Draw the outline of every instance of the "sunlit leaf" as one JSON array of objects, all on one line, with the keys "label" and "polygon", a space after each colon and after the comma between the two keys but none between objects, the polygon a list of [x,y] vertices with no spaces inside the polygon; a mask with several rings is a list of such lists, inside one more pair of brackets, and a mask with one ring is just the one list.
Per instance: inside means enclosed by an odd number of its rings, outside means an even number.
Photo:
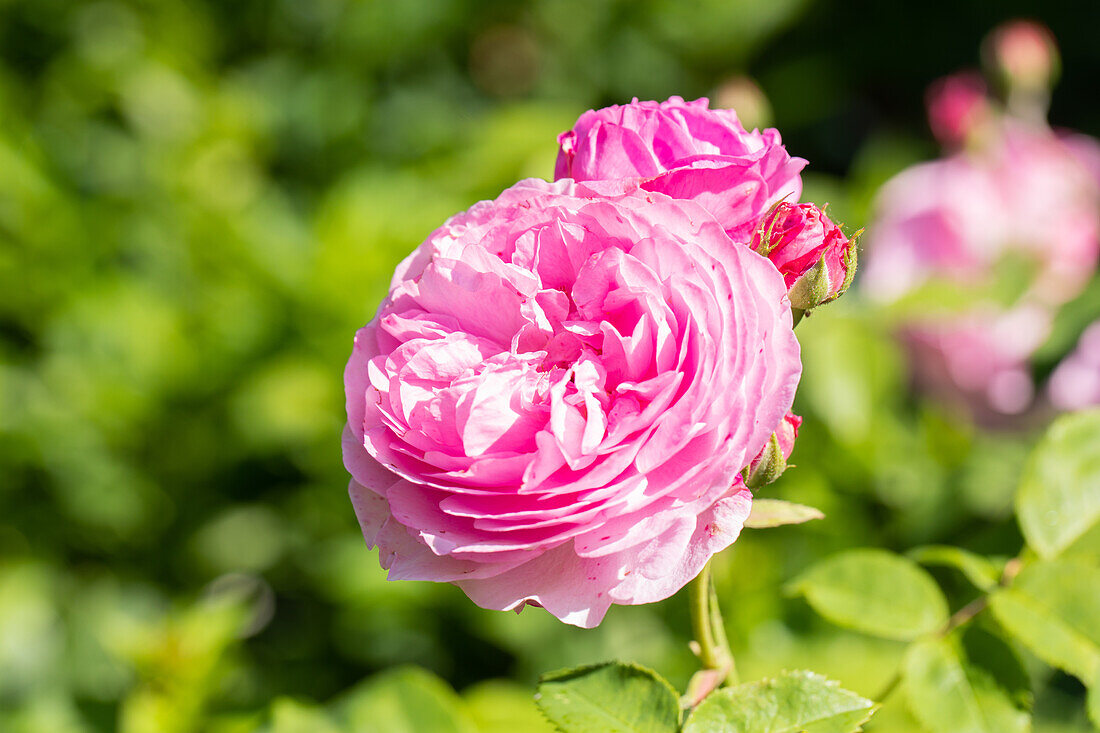
[{"label": "sunlit leaf", "polygon": [[554,729],[537,707],[532,690],[526,686],[502,680],[494,680],[478,684],[463,691],[463,698],[466,702],[468,710],[480,733],[553,733]]},{"label": "sunlit leaf", "polygon": [[1028,543],[1043,558],[1050,559],[1060,555],[1095,530],[1100,522],[1100,440],[1100,411],[1095,410],[1067,415],[1055,422],[1034,451],[1025,469],[1017,497],[1017,512],[1021,528]]},{"label": "sunlit leaf", "polygon": [[935,582],[928,574],[911,560],[884,550],[872,549],[857,549],[840,553],[812,566],[788,585],[788,592],[803,595],[818,613],[836,624],[885,638],[908,640],[941,628],[947,620],[947,603]]},{"label": "sunlit leaf", "polygon": [[405,667],[383,673],[367,681],[351,692],[340,704],[342,717],[356,733],[420,733],[427,731],[442,733],[476,733],[477,728],[467,714],[460,699],[447,683],[427,671],[412,667]]},{"label": "sunlit leaf", "polygon": [[271,733],[338,733],[339,729],[328,715],[322,708],[309,705],[288,699],[280,699],[273,702],[272,713]]},{"label": "sunlit leaf", "polygon": [[570,733],[673,733],[679,729],[680,715],[678,695],[668,682],[653,672],[640,666],[620,663],[608,663],[598,665],[562,670],[544,675],[539,683],[537,702],[548,719],[561,730]]},{"label": "sunlit leaf", "polygon": [[1087,684],[1096,683],[1095,677],[1100,666],[1100,568],[1082,563],[1066,561],[1044,561],[1025,567],[1010,587],[995,593],[991,598],[991,608],[1001,625],[1030,649],[1039,658],[1076,676]]},{"label": "sunlit leaf", "polygon": [[974,585],[980,590],[988,591],[997,585],[1002,572],[995,563],[986,558],[958,547],[939,545],[930,545],[916,548],[906,553],[910,558],[923,565],[944,566],[953,567],[958,570]]},{"label": "sunlit leaf", "polygon": [[825,515],[818,509],[800,504],[776,499],[754,499],[749,517],[745,520],[744,527],[754,529],[769,528],[792,524],[798,524],[817,519],[823,519]]},{"label": "sunlit leaf", "polygon": [[711,694],[690,714],[682,733],[851,733],[859,730],[875,711],[875,703],[841,688],[837,684],[811,671],[786,672],[775,678],[723,689]]},{"label": "sunlit leaf", "polygon": [[1100,684],[1096,684],[1100,679],[1100,669],[1098,669],[1094,677],[1094,683],[1089,689],[1087,695],[1087,709],[1089,717],[1094,726],[1100,729]]},{"label": "sunlit leaf", "polygon": [[910,646],[903,661],[903,683],[911,711],[929,731],[936,733],[1021,733],[1030,730],[1030,715],[1019,705],[1026,692],[1027,678],[1019,661],[1003,641],[979,628],[948,636],[923,639]]}]

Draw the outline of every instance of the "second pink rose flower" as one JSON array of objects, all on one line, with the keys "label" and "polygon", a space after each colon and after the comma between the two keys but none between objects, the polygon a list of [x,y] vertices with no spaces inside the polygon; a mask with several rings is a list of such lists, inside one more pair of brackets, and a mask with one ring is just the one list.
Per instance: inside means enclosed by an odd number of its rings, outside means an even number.
[{"label": "second pink rose flower", "polygon": [[797,201],[802,189],[800,173],[807,161],[789,155],[776,129],[746,131],[733,110],[711,109],[705,97],[688,103],[675,95],[664,102],[632,102],[583,113],[572,129],[560,135],[555,179],[572,178],[577,181],[639,179],[641,188],[677,199],[695,201],[712,214],[735,242],[748,243],[758,223],[773,205],[784,200]]},{"label": "second pink rose flower", "polygon": [[816,205],[796,203],[803,187],[800,172],[807,162],[788,153],[776,129],[746,131],[733,110],[711,109],[706,98],[688,102],[673,96],[664,102],[634,102],[583,113],[573,128],[559,136],[559,152],[555,173],[557,179],[629,181],[643,189],[699,204],[715,218],[735,242],[749,245],[769,258],[783,275],[794,307],[803,311],[834,299],[846,289],[856,269],[856,246]]}]

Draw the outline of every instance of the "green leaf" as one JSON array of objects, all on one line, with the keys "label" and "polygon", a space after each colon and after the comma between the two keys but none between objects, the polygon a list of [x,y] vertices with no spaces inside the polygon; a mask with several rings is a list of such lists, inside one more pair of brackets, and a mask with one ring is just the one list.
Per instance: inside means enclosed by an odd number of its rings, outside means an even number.
[{"label": "green leaf", "polygon": [[1016,507],[1020,525],[1027,543],[1044,559],[1052,559],[1062,554],[1095,529],[1100,522],[1100,450],[1100,410],[1065,415],[1054,423],[1035,449],[1025,468],[1017,497]]},{"label": "green leaf", "polygon": [[322,708],[283,698],[275,701],[272,705],[272,720],[271,733],[338,733],[338,728]]},{"label": "green leaf", "polygon": [[806,671],[784,672],[776,678],[722,689],[710,695],[692,712],[683,729],[683,733],[851,733],[860,729],[876,710],[875,703],[840,687],[822,676]]},{"label": "green leaf", "polygon": [[1022,569],[1011,587],[992,594],[990,601],[992,610],[1000,624],[1041,659],[1076,676],[1088,685],[1098,683],[1097,672],[1100,667],[1100,568],[1078,562],[1064,561],[1042,561]]},{"label": "green leaf", "polygon": [[1100,730],[1100,683],[1100,668],[1094,674],[1094,683],[1089,689],[1087,695],[1087,711],[1092,724]]},{"label": "green leaf", "polygon": [[945,638],[928,638],[913,643],[906,653],[902,669],[904,688],[912,713],[932,733],[1023,733],[1030,730],[1030,716],[1020,705],[1028,703],[1027,677],[1014,653],[1003,641],[983,630],[972,627],[961,633],[955,633]]},{"label": "green leaf", "polygon": [[836,439],[848,447],[862,447],[874,439],[875,416],[882,410],[888,410],[901,394],[901,358],[895,343],[888,335],[867,321],[846,316],[831,308],[824,308],[814,312],[812,327],[801,327],[798,332],[804,368],[799,397],[812,413],[822,420]]},{"label": "green leaf", "polygon": [[537,706],[529,688],[512,682],[501,680],[492,680],[475,685],[463,691],[463,698],[466,702],[468,710],[480,733],[552,733],[555,729],[545,718]]},{"label": "green leaf", "polygon": [[477,729],[467,714],[461,700],[447,683],[427,671],[413,667],[404,667],[380,674],[354,689],[340,704],[341,716],[355,733],[421,733],[428,730],[434,733],[476,733]]},{"label": "green leaf", "polygon": [[825,515],[818,509],[800,504],[776,499],[754,499],[749,517],[745,520],[744,527],[754,529],[771,528],[784,525],[798,524],[817,519],[823,519]]},{"label": "green leaf", "polygon": [[932,577],[911,560],[884,550],[865,548],[842,552],[814,565],[788,585],[788,592],[803,595],[817,612],[833,623],[885,638],[909,640],[940,629],[948,620],[947,602]]},{"label": "green leaf", "polygon": [[569,733],[674,733],[679,730],[680,714],[678,695],[668,682],[655,673],[638,665],[619,663],[605,663],[549,673],[543,676],[538,687],[537,703],[549,720],[562,731]]},{"label": "green leaf", "polygon": [[941,545],[930,545],[913,549],[906,553],[908,557],[923,565],[955,567],[977,588],[984,591],[990,591],[998,584],[1002,571],[995,563],[986,558],[958,547]]}]

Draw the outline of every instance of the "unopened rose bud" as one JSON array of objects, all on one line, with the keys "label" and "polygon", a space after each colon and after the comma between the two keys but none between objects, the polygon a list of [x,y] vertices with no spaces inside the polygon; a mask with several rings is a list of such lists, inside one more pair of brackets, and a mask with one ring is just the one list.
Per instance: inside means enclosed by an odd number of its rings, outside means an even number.
[{"label": "unopened rose bud", "polygon": [[786,469],[787,461],[793,449],[802,418],[789,412],[784,418],[763,449],[744,470],[744,484],[751,489],[759,488],[775,481]]},{"label": "unopened rose bud", "polygon": [[1046,124],[1051,91],[1060,71],[1060,58],[1053,35],[1045,26],[1031,21],[1017,20],[999,26],[987,38],[983,45],[983,56],[992,78],[996,79],[1004,95],[1008,112],[1013,116],[1039,124]]},{"label": "unopened rose bud", "polygon": [[835,299],[845,292],[855,274],[857,260],[855,239],[850,240],[816,205],[808,203],[796,204],[780,203],[770,211],[754,235],[752,246],[757,252],[769,258],[784,277],[792,307],[802,311],[806,311]]},{"label": "unopened rose bud", "polygon": [[1047,91],[1053,84],[1060,70],[1060,60],[1056,42],[1050,30],[1041,24],[1027,20],[1013,20],[994,29],[986,40],[983,50],[986,61],[994,73],[1003,80],[1010,90]]},{"label": "unopened rose bud", "polygon": [[993,111],[985,81],[975,72],[966,72],[942,78],[931,85],[926,96],[927,101],[929,124],[934,136],[946,147],[957,147],[978,136],[988,127],[993,115]]},{"label": "unopened rose bud", "polygon": [[763,128],[770,124],[772,119],[772,110],[769,100],[757,84],[748,76],[734,76],[723,82],[716,91],[714,102],[716,108],[735,110],[742,125],[748,130]]}]

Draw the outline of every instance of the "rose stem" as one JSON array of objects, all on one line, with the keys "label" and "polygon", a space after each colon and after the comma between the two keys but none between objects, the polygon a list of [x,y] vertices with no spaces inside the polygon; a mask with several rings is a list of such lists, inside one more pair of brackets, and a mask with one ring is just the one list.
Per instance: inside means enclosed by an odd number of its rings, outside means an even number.
[{"label": "rose stem", "polygon": [[736,684],[737,677],[733,656],[729,647],[708,562],[702,571],[689,585],[689,600],[693,633],[699,646],[699,656],[704,668],[726,672],[722,685]]}]

